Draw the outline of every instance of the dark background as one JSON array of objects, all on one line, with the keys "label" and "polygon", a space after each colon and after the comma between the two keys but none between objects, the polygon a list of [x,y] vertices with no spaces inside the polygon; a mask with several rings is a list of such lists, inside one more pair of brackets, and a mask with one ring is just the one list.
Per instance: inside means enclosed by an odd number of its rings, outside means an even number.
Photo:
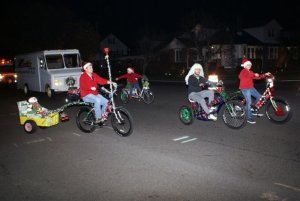
[{"label": "dark background", "polygon": [[135,41],[146,35],[156,38],[177,32],[191,30],[195,24],[200,23],[207,27],[229,27],[236,30],[239,25],[243,28],[250,26],[255,26],[274,18],[286,29],[298,29],[297,23],[300,19],[299,14],[299,6],[297,6],[295,1],[260,1],[256,0],[252,1],[210,1],[206,0],[172,1],[166,1],[152,0],[144,1],[132,0],[126,1],[118,0],[104,1],[100,0],[80,1],[63,0],[65,1],[53,0],[40,1],[34,0],[20,1],[12,0],[2,3],[0,21],[1,25],[0,52],[0,56],[12,56],[18,53],[42,49],[61,48],[76,48],[84,46],[81,50],[86,57],[90,50],[97,51],[99,41],[105,37],[108,33],[112,33],[129,45],[134,45]]}]

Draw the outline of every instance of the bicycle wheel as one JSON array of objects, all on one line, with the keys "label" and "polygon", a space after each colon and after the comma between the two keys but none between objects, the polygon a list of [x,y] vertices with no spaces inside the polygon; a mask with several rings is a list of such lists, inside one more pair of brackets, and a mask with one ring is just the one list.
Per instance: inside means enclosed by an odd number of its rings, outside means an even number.
[{"label": "bicycle wheel", "polygon": [[133,130],[132,118],[129,112],[124,108],[116,108],[115,112],[112,113],[111,120],[112,127],[117,134],[123,137],[126,137],[132,134]]},{"label": "bicycle wheel", "polygon": [[179,118],[182,123],[186,125],[188,125],[192,123],[193,121],[193,112],[191,108],[185,105],[183,106],[181,106],[179,110]]},{"label": "bicycle wheel", "polygon": [[222,117],[224,124],[230,128],[237,129],[239,129],[245,126],[246,124],[246,113],[244,105],[239,101],[235,100],[230,100],[225,103],[224,104],[221,110]]},{"label": "bicycle wheel", "polygon": [[120,100],[121,98],[122,103],[127,104],[129,100],[129,95],[127,91],[126,90],[122,90],[120,96]]},{"label": "bicycle wheel", "polygon": [[[287,122],[291,119],[292,115],[292,111],[290,106],[287,101],[280,97],[274,97],[273,100],[274,106],[271,101],[272,100],[268,101],[268,102],[266,106],[266,114],[268,119],[272,122],[278,124],[282,124]],[[278,109],[275,109],[276,108]]]},{"label": "bicycle wheel", "polygon": [[154,95],[152,91],[148,89],[149,90],[146,90],[144,91],[142,96],[144,103],[149,104],[151,104],[154,100]]},{"label": "bicycle wheel", "polygon": [[78,128],[82,131],[86,133],[90,133],[94,131],[96,127],[94,121],[95,123],[95,116],[93,110],[93,108],[84,106],[85,107],[81,107],[77,114],[76,119],[76,123]]}]

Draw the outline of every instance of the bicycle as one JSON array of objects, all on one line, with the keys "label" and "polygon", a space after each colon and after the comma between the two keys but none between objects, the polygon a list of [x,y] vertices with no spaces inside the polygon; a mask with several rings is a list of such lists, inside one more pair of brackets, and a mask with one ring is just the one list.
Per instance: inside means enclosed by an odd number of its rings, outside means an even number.
[{"label": "bicycle", "polygon": [[[210,87],[207,89],[213,90],[215,94],[213,102],[213,106],[215,109],[214,113],[217,114],[221,113],[224,124],[230,128],[239,129],[245,126],[246,122],[246,115],[245,109],[243,105],[240,101],[235,100],[231,100],[228,94],[225,90],[225,88],[222,81],[216,82],[210,82]],[[184,105],[180,107],[179,112],[179,118],[182,123],[186,125],[190,125],[194,119],[205,121],[213,121],[210,119],[208,119],[208,114],[206,114],[201,105],[194,101],[189,99],[190,106]]]},{"label": "bicycle", "polygon": [[[106,56],[105,57],[108,67],[109,74],[110,84],[109,90],[103,87],[101,88],[102,92],[108,94],[109,101],[105,110],[106,115],[111,117],[111,124],[114,131],[119,135],[123,137],[126,137],[132,134],[133,130],[132,118],[128,110],[122,107],[115,107],[114,96],[118,88],[113,88],[111,80],[111,73],[108,54],[109,50],[108,48],[105,48],[105,52]],[[85,106],[81,107],[78,112],[76,116],[76,123],[79,129],[84,132],[89,133],[93,132],[97,127],[103,127],[105,122],[96,123],[95,110],[92,103],[85,103]]]},{"label": "bicycle", "polygon": [[[122,90],[120,96],[121,101],[125,104],[127,104],[131,98],[137,99],[139,100],[143,100],[144,103],[149,104],[153,103],[154,99],[154,95],[150,88],[150,84],[147,78],[144,76],[141,81],[142,81],[142,89],[140,93],[139,94],[136,88],[133,88],[132,92],[132,96],[130,98],[130,91],[129,87],[125,87]],[[128,86],[128,84],[126,85]]]},{"label": "bicycle", "polygon": [[[261,75],[266,79],[266,89],[259,100],[255,105],[251,105],[251,109],[254,114],[259,114],[259,110],[265,105],[266,105],[265,109],[265,113],[268,119],[272,122],[276,124],[282,124],[288,122],[292,117],[292,110],[288,102],[283,98],[278,96],[274,96],[275,94],[275,90],[274,86],[275,76],[270,73],[269,74],[265,74]],[[239,101],[243,104],[245,105],[246,101],[241,91],[236,91],[236,92],[232,94],[230,99]],[[259,115],[256,116],[260,117]]]}]

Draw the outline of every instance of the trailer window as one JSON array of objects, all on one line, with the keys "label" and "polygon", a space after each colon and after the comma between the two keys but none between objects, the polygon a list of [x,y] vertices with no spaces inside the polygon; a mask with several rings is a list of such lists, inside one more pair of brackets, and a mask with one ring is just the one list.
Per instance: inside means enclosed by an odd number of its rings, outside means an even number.
[{"label": "trailer window", "polygon": [[64,65],[62,55],[45,55],[47,67],[49,69],[59,69],[64,68]]},{"label": "trailer window", "polygon": [[77,54],[65,54],[64,57],[65,64],[66,68],[75,68],[80,66],[79,63],[79,55]]}]

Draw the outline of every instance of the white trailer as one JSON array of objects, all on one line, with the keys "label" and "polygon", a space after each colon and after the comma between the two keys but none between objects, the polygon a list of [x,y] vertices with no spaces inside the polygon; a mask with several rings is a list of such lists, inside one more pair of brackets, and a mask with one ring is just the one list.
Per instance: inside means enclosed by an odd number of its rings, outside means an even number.
[{"label": "white trailer", "polygon": [[76,49],[69,49],[65,50],[47,50],[25,54],[19,55],[15,57],[15,66],[17,77],[17,88],[23,90],[26,96],[30,91],[39,92],[45,92],[49,98],[53,97],[55,92],[63,92],[68,90],[67,78],[71,78],[75,79],[75,84],[74,86],[79,88],[79,79],[82,72],[81,63],[80,52]]}]

